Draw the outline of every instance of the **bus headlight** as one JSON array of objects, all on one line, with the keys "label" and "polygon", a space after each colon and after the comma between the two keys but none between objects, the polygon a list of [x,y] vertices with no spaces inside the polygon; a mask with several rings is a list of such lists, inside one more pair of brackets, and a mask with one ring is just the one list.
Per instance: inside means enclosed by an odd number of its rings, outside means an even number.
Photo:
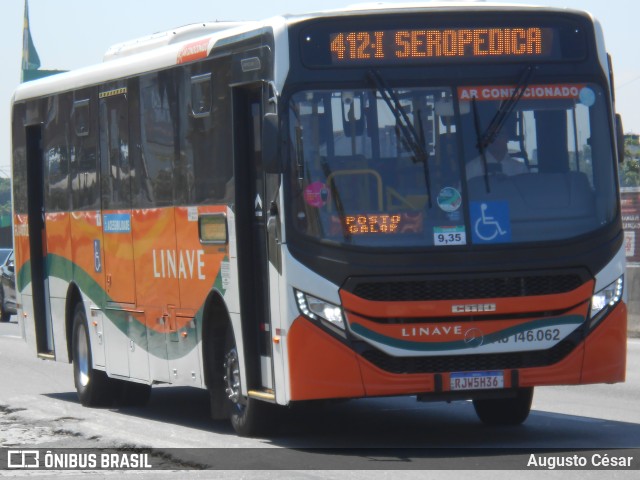
[{"label": "bus headlight", "polygon": [[598,322],[604,318],[609,311],[621,300],[623,291],[623,275],[615,281],[603,289],[593,295],[591,302],[590,317],[590,323],[589,328],[593,328]]},{"label": "bus headlight", "polygon": [[326,301],[322,300],[298,290],[295,290],[296,299],[300,312],[307,317],[313,320],[323,320],[336,327],[342,330],[345,330],[345,325],[344,318],[341,307]]}]

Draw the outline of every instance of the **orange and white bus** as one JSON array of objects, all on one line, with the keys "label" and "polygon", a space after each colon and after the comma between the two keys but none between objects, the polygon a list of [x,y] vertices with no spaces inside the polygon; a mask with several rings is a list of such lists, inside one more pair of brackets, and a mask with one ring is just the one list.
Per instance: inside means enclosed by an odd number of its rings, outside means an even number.
[{"label": "orange and white bus", "polygon": [[187,385],[209,389],[213,418],[230,419],[238,434],[253,435],[268,428],[277,407],[310,400],[412,395],[420,401],[472,399],[480,420],[490,424],[519,424],[529,416],[534,386],[623,382],[626,352],[625,263],[617,175],[622,130],[615,112],[611,64],[598,22],[587,13],[565,9],[447,2],[388,6],[374,5],[239,24],[201,24],[113,47],[102,64],[21,85],[12,103],[13,198],[19,319],[27,342],[43,358],[73,363],[76,388],[82,405],[144,404],[154,384]]}]

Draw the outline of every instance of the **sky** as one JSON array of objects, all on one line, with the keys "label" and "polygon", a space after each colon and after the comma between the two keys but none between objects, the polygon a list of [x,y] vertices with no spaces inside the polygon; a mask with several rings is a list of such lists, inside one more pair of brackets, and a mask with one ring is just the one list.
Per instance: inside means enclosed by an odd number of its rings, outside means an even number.
[{"label": "sky", "polygon": [[[41,62],[41,69],[58,69],[71,70],[101,62],[104,53],[111,45],[189,24],[216,20],[225,21],[257,20],[287,13],[297,14],[343,7],[357,1],[341,0],[236,0],[228,2],[216,0],[29,0],[30,31]],[[522,2],[514,1],[510,2],[573,8],[590,11],[601,23],[604,31],[606,47],[613,59],[618,113],[622,115],[625,132],[640,133],[640,55],[638,51],[640,20],[640,3],[636,0],[534,0]],[[3,71],[0,77],[0,176],[10,176],[10,107],[12,94],[20,82],[24,0],[0,0],[0,37]],[[387,0],[391,4],[400,2]]]}]

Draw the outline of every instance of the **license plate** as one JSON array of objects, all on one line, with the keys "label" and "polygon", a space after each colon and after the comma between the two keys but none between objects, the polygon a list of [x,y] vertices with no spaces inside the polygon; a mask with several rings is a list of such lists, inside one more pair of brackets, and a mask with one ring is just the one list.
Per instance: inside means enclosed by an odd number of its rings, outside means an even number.
[{"label": "license plate", "polygon": [[450,390],[454,391],[465,390],[496,389],[504,388],[504,375],[502,371],[484,371],[480,372],[455,372],[450,375]]}]

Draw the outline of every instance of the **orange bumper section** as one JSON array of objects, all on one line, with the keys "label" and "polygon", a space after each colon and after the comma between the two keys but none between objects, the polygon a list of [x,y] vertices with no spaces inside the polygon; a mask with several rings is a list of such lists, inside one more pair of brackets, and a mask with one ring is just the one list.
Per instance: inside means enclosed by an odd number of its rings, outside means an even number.
[{"label": "orange bumper section", "polygon": [[[430,373],[412,374],[394,374],[379,369],[307,319],[300,317],[294,321],[287,338],[290,372],[290,397],[292,401],[319,399],[406,395],[435,392],[435,375]],[[626,364],[627,316],[626,304],[620,303],[564,360],[550,366],[518,369],[519,386],[564,385],[598,383],[614,383],[624,381]],[[441,373],[444,392],[448,389],[450,373]],[[511,387],[511,371],[505,370],[505,388]]]}]

